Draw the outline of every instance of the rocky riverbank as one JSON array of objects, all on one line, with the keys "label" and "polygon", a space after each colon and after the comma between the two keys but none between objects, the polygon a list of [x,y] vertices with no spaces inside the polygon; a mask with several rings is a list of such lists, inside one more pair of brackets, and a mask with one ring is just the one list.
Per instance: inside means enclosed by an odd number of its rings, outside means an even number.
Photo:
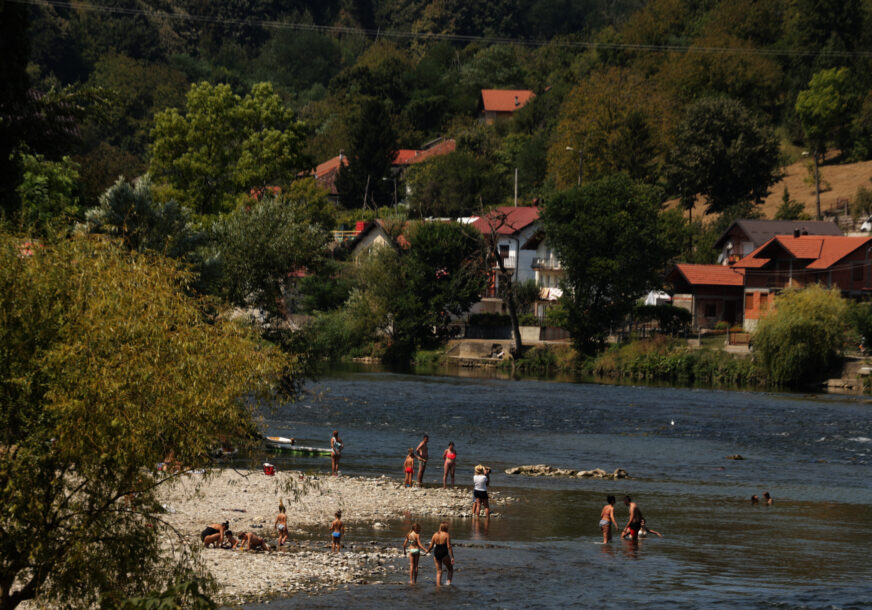
[{"label": "rocky riverbank", "polygon": [[506,469],[505,473],[511,475],[541,476],[560,477],[592,478],[601,479],[619,479],[630,478],[626,470],[619,468],[610,473],[600,468],[589,470],[564,469],[542,464],[538,465],[526,465],[518,466]]},{"label": "rocky riverbank", "polygon": [[[373,531],[388,527],[389,521],[470,517],[471,504],[469,488],[404,488],[400,482],[386,477],[314,477],[295,472],[266,476],[262,472],[225,469],[208,474],[185,475],[180,483],[162,494],[166,522],[192,544],[199,545],[199,534],[207,523],[228,521],[233,532],[251,531],[274,544],[276,533],[273,527],[280,499],[286,507],[291,542],[277,551],[266,553],[232,551],[225,549],[205,549],[202,554],[205,564],[220,585],[218,602],[230,604],[332,588],[343,584],[378,581],[390,572],[404,569],[399,546],[388,547],[373,539]],[[334,512],[341,509],[346,527],[342,554],[330,554],[328,531]],[[514,500],[497,492],[491,494],[493,506],[499,511],[499,504]]]}]

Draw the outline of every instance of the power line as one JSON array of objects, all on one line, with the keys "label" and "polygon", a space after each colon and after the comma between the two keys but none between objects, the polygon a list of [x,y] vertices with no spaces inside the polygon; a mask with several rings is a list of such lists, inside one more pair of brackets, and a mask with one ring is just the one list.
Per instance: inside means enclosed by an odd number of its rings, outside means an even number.
[{"label": "power line", "polygon": [[598,50],[614,50],[661,53],[666,52],[779,57],[801,57],[824,56],[840,58],[872,58],[872,51],[834,51],[741,47],[712,47],[617,43],[606,43],[560,40],[544,40],[452,34],[440,34],[393,30],[371,29],[284,22],[267,20],[235,19],[118,7],[114,7],[64,0],[6,0],[14,3],[42,7],[48,7],[130,16],[158,17],[182,21],[186,20],[200,23],[246,27],[259,27],[276,30],[308,31],[326,34],[353,35],[375,38],[381,37],[430,41],[471,42],[539,47],[546,46]]}]

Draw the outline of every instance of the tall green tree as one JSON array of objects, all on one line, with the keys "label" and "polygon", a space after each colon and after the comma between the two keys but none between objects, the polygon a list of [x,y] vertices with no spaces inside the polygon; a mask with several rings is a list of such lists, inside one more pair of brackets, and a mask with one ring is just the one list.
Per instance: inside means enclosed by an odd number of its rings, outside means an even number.
[{"label": "tall green tree", "polygon": [[29,599],[71,607],[92,607],[101,597],[121,600],[199,575],[183,540],[166,535],[156,491],[174,482],[179,473],[155,472],[155,465],[171,456],[189,468],[209,467],[211,451],[223,437],[242,444],[254,431],[251,395],[267,391],[280,376],[293,373],[288,360],[274,349],[258,342],[251,330],[222,318],[209,316],[202,303],[185,294],[190,277],[167,259],[130,253],[111,241],[92,237],[47,241],[25,252],[20,236],[0,234],[0,415],[0,608],[8,610]]},{"label": "tall green tree", "polygon": [[45,159],[43,155],[21,154],[23,173],[21,183],[16,187],[21,204],[20,222],[34,232],[43,233],[57,221],[69,224],[79,215],[78,182],[79,178],[78,167],[70,158],[65,156],[57,162]]},{"label": "tall green tree", "polygon": [[397,151],[396,135],[391,118],[384,104],[376,99],[368,99],[363,102],[351,121],[349,128],[349,149],[345,151],[349,164],[340,168],[336,183],[340,202],[347,209],[366,207],[376,208],[394,204],[394,185],[391,170]]},{"label": "tall green tree", "polygon": [[457,151],[411,167],[407,173],[407,182],[409,186],[409,204],[414,213],[422,217],[456,217],[469,215],[480,208],[483,201],[487,206],[498,203],[510,195],[510,182],[501,179],[490,162],[469,152]]},{"label": "tall green tree", "polygon": [[546,238],[556,251],[565,270],[563,305],[567,311],[567,325],[577,349],[586,354],[593,354],[601,347],[610,328],[630,312],[636,300],[648,290],[654,287],[670,253],[666,252],[660,239],[659,214],[662,195],[659,189],[634,182],[624,174],[618,174],[569,190],[561,192],[548,201],[540,215]]},{"label": "tall green tree", "polygon": [[310,168],[312,163],[304,153],[304,125],[295,119],[293,111],[285,105],[269,83],[258,83],[243,97],[234,94],[229,85],[213,85],[203,82],[190,87],[183,111],[173,108],[157,113],[152,133],[151,171],[155,179],[167,181],[174,189],[173,194],[178,200],[198,213],[207,214],[231,210],[236,195],[271,186],[287,186],[303,171]]},{"label": "tall green tree", "polygon": [[813,159],[817,213],[817,218],[821,220],[820,193],[820,179],[819,164],[827,149],[828,144],[840,141],[844,136],[844,132],[848,126],[856,99],[853,89],[852,77],[849,69],[844,67],[823,70],[815,74],[809,83],[809,87],[798,94],[795,109],[804,129]]},{"label": "tall green tree", "polygon": [[739,102],[723,98],[711,98],[698,101],[689,107],[677,128],[674,145],[668,159],[667,176],[671,189],[679,195],[684,206],[690,210],[698,194],[705,198],[707,213],[720,213],[739,205],[761,203],[779,177],[781,162],[778,141],[773,130]]},{"label": "tall green tree", "polygon": [[830,290],[816,284],[801,289],[787,289],[776,298],[774,311],[761,320],[753,337],[755,352],[771,381],[781,384],[795,384],[817,380],[824,377],[837,360],[845,341],[849,324],[848,303],[837,289]]}]

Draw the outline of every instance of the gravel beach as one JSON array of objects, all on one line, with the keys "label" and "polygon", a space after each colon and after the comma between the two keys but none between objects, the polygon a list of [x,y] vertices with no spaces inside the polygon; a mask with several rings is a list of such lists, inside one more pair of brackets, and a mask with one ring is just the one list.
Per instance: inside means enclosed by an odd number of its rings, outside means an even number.
[{"label": "gravel beach", "polygon": [[[383,476],[379,478],[312,476],[294,472],[281,472],[269,477],[256,470],[223,469],[207,475],[197,474],[184,475],[180,483],[164,492],[162,502],[167,512],[163,518],[191,543],[199,544],[199,534],[207,523],[228,521],[233,532],[252,531],[274,544],[276,533],[273,527],[281,498],[286,508],[290,535],[289,543],[276,552],[265,553],[232,551],[225,549],[205,549],[201,557],[220,585],[218,602],[230,604],[289,595],[301,591],[310,592],[349,583],[377,581],[389,572],[405,569],[399,544],[389,547],[372,539],[372,531],[386,527],[389,521],[426,518],[469,518],[471,506],[471,494],[468,488],[404,488],[400,481]],[[335,511],[341,509],[346,529],[342,554],[330,554],[328,528]],[[493,502],[499,504],[512,499],[492,493]],[[296,501],[293,486],[298,490]]]}]

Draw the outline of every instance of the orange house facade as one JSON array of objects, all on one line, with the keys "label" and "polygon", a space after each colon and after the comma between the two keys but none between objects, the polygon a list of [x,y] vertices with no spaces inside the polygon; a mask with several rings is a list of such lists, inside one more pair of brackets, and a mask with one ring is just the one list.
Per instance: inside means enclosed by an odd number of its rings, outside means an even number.
[{"label": "orange house facade", "polygon": [[796,236],[776,236],[733,265],[735,270],[744,274],[744,316],[743,327],[750,332],[755,329],[758,321],[772,309],[774,295],[787,287],[801,287],[816,283],[826,287],[840,290],[844,296],[851,298],[866,298],[872,295],[872,237],[826,236],[800,235]]}]

